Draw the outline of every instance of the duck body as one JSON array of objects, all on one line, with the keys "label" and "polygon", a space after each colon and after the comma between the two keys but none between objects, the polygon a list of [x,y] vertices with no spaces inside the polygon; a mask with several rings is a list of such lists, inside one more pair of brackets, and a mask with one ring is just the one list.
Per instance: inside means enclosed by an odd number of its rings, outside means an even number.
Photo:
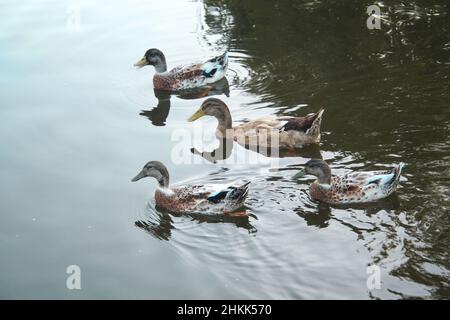
[{"label": "duck body", "polygon": [[277,145],[281,148],[298,148],[303,146],[320,142],[320,128],[322,116],[324,110],[322,108],[319,112],[302,117],[269,117],[261,118],[238,125],[233,128],[233,139],[243,146],[261,146],[273,147]]},{"label": "duck body", "polygon": [[219,139],[224,138],[233,140],[244,146],[253,146],[287,148],[294,148],[316,143],[320,142],[320,129],[323,111],[323,108],[316,113],[310,114],[304,117],[287,117],[289,116],[277,117],[271,116],[248,121],[242,124],[233,127],[230,111],[224,102],[216,98],[209,98],[203,102],[199,110],[190,117],[189,121],[193,121],[205,115],[209,115],[215,117],[218,121],[218,126],[216,131],[216,135]]},{"label": "duck body", "polygon": [[169,187],[169,174],[166,167],[160,161],[152,161],[147,163],[138,175],[131,180],[134,182],[146,177],[153,177],[158,181],[159,185],[155,192],[155,202],[156,206],[167,211],[178,214],[200,213],[201,214],[224,214],[231,213],[242,207],[248,194],[250,182],[232,184],[225,187],[218,185],[182,185],[174,187]]},{"label": "duck body", "polygon": [[202,87],[216,82],[224,77],[228,66],[228,57],[227,53],[217,56],[202,63],[196,63],[183,66],[178,66],[168,71],[165,58],[162,52],[157,49],[149,49],[144,56],[135,66],[140,67],[147,65],[154,65],[156,73],[154,74],[153,83],[155,89],[169,91],[179,91],[192,89]]},{"label": "duck body", "polygon": [[[322,170],[321,166],[327,165],[321,160],[310,160],[306,165],[305,172],[318,176],[319,179],[310,185],[309,193],[312,199],[332,204],[341,204],[364,203],[376,201],[389,196],[397,189],[404,164],[401,163],[395,166],[391,170],[379,171],[354,172],[340,176],[332,175],[328,167]],[[310,162],[317,162],[311,166]],[[326,173],[330,172],[330,176]]]},{"label": "duck body", "polygon": [[155,192],[155,202],[157,206],[174,213],[192,213],[215,214],[224,214],[233,212],[242,207],[247,196],[248,192],[248,186],[250,182],[245,182],[247,183],[231,185],[222,189],[215,185],[188,185],[176,187],[168,189],[158,188]]}]

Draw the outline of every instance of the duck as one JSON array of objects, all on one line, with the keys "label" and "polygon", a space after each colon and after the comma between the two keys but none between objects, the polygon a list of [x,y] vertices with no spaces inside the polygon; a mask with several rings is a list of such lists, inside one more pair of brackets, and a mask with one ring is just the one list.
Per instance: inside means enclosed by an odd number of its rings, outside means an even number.
[{"label": "duck", "polygon": [[225,187],[222,185],[208,185],[204,184],[190,185],[181,185],[174,187],[169,187],[169,173],[167,168],[161,161],[149,161],[143,168],[131,181],[135,182],[147,177],[152,177],[156,179],[158,183],[154,196],[156,206],[160,208],[176,214],[232,214],[243,206],[248,194],[250,181],[246,182],[231,184]]},{"label": "duck", "polygon": [[192,122],[204,116],[214,116],[218,121],[218,125],[216,131],[216,137],[231,139],[246,147],[251,146],[258,146],[286,148],[291,149],[300,147],[311,144],[316,144],[320,142],[320,128],[324,109],[320,109],[318,112],[306,115],[305,117],[278,116],[272,116],[255,119],[233,127],[231,115],[228,106],[221,100],[217,98],[209,98],[204,101],[200,107],[188,120]]},{"label": "duck", "polygon": [[168,71],[167,70],[166,58],[161,50],[153,48],[146,51],[143,58],[133,65],[138,68],[141,68],[147,65],[153,65],[156,72],[153,77],[153,84],[155,89],[170,91],[176,91],[187,90],[202,87],[216,82],[224,77],[228,66],[228,56],[227,51],[223,54],[210,59],[202,63],[194,63],[184,66],[178,66]]},{"label": "duck", "polygon": [[391,170],[377,171],[367,171],[353,172],[338,176],[332,175],[330,167],[325,161],[317,159],[311,159],[305,165],[303,169],[293,176],[293,179],[297,179],[306,175],[312,175],[317,177],[317,180],[310,185],[309,190],[311,199],[331,204],[348,204],[373,202],[387,197],[396,191],[399,184],[401,173],[404,163],[402,162],[394,166]]}]

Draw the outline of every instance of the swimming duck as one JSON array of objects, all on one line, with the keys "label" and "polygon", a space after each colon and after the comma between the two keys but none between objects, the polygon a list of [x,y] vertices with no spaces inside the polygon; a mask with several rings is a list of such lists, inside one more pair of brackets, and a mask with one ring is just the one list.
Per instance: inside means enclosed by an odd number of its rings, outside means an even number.
[{"label": "swimming duck", "polygon": [[366,203],[379,200],[388,196],[394,192],[398,186],[402,169],[404,165],[402,162],[390,170],[380,171],[352,172],[341,176],[332,176],[330,168],[326,162],[322,160],[312,159],[307,162],[304,168],[292,178],[296,179],[307,174],[316,176],[318,179],[310,185],[310,194],[313,199],[332,204]]},{"label": "swimming duck", "polygon": [[206,115],[215,117],[218,121],[218,126],[216,132],[217,138],[224,138],[233,139],[242,145],[247,146],[257,145],[274,146],[276,142],[280,148],[294,148],[309,144],[318,143],[320,140],[320,128],[323,111],[323,108],[316,113],[310,114],[304,117],[291,117],[289,116],[260,118],[232,127],[232,120],[230,112],[226,104],[218,98],[209,98],[203,102],[201,106],[188,120],[192,122]]},{"label": "swimming duck", "polygon": [[162,90],[175,91],[184,90],[201,87],[215,82],[223,78],[226,72],[228,64],[228,58],[227,53],[213,58],[203,63],[192,64],[184,66],[178,66],[167,72],[167,66],[164,54],[159,49],[153,48],[148,50],[147,50],[143,58],[135,64],[136,67],[141,68],[147,65],[153,65],[156,72],[153,79],[154,88]]},{"label": "swimming duck", "polygon": [[222,189],[218,189],[218,186],[210,185],[186,185],[174,187],[169,187],[169,173],[165,165],[158,161],[150,161],[144,167],[132,180],[134,182],[146,177],[152,177],[156,179],[159,185],[155,192],[155,202],[157,206],[173,213],[194,213],[217,214],[226,214],[231,213],[242,207],[248,194],[248,188],[249,182],[231,185]]}]

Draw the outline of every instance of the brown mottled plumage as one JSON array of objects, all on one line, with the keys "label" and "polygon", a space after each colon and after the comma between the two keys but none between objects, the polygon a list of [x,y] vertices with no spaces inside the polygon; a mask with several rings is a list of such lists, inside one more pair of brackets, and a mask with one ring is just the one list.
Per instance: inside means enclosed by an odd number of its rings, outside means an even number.
[{"label": "brown mottled plumage", "polygon": [[160,74],[156,73],[153,78],[153,84],[155,88],[162,90],[175,91],[183,89],[189,87],[197,87],[196,83],[200,80],[202,75],[202,71],[199,65],[193,65],[185,68],[178,67],[171,70],[167,72]]},{"label": "brown mottled plumage", "polygon": [[333,204],[360,203],[375,201],[387,197],[395,191],[399,183],[403,162],[396,166],[392,170],[380,171],[354,172],[341,176],[332,176],[329,166],[322,160],[313,159],[307,162],[304,169],[294,176],[295,179],[309,173],[319,178],[310,185],[310,194],[313,199]]}]

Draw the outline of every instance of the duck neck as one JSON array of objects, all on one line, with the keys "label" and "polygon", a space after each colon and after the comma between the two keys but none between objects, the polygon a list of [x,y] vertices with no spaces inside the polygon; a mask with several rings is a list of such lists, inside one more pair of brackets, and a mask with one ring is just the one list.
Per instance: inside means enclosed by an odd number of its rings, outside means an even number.
[{"label": "duck neck", "polygon": [[165,60],[165,59],[161,61],[160,61],[156,64],[154,65],[156,73],[163,73],[167,71],[167,66]]},{"label": "duck neck", "polygon": [[331,169],[327,166],[325,166],[321,168],[318,178],[317,182],[322,185],[331,185]]},{"label": "duck neck", "polygon": [[218,110],[218,111],[215,115],[215,116],[218,121],[217,131],[219,132],[223,139],[227,137],[226,132],[227,134],[227,130],[232,129],[232,121],[230,113],[227,107],[223,107]]},{"label": "duck neck", "polygon": [[157,179],[159,186],[159,187],[164,188],[168,188],[169,186],[169,176],[168,172],[163,172],[165,173],[161,173],[161,174]]},{"label": "duck neck", "polygon": [[331,179],[330,175],[329,177],[327,177],[322,176],[318,178],[317,182],[322,185],[330,185],[331,183]]},{"label": "duck neck", "polygon": [[156,73],[162,73],[167,71],[167,68],[166,59],[163,53],[161,51],[156,60],[158,60],[157,61],[154,65]]}]

